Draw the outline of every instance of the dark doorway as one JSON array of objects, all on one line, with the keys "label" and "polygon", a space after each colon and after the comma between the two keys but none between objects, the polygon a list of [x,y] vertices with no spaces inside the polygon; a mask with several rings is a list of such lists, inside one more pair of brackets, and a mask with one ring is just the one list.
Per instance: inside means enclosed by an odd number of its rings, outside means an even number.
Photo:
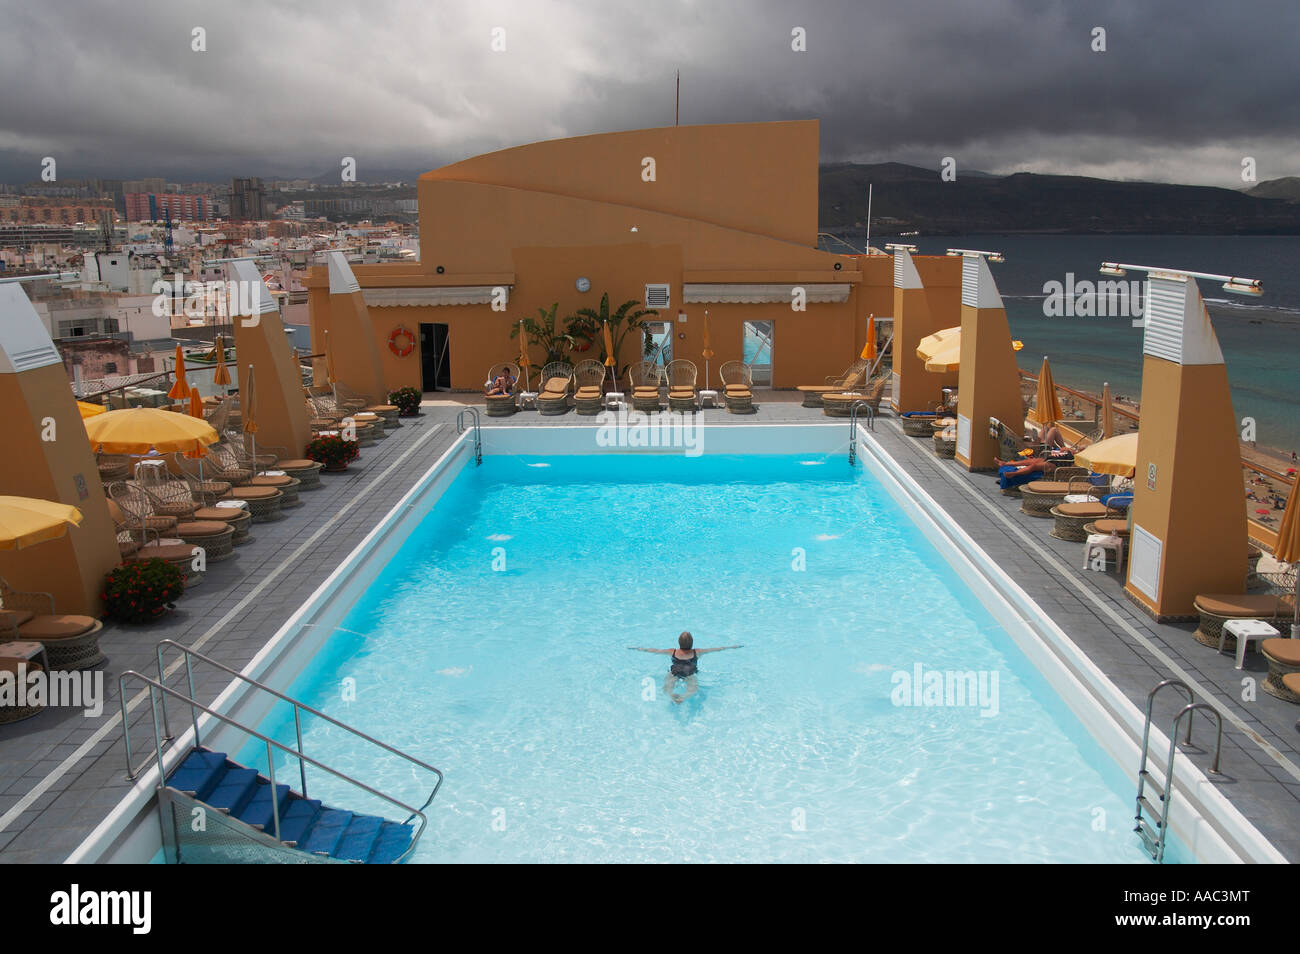
[{"label": "dark doorway", "polygon": [[426,391],[451,390],[449,343],[449,325],[442,323],[420,323],[420,346],[422,369],[422,389]]}]

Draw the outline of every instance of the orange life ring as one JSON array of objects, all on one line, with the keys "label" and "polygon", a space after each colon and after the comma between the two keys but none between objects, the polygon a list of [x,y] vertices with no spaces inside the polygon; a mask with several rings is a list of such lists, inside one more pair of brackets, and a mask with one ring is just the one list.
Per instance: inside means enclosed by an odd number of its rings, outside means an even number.
[{"label": "orange life ring", "polygon": [[405,357],[411,354],[415,349],[416,339],[412,332],[400,325],[389,334],[388,345],[391,351],[398,357]]}]

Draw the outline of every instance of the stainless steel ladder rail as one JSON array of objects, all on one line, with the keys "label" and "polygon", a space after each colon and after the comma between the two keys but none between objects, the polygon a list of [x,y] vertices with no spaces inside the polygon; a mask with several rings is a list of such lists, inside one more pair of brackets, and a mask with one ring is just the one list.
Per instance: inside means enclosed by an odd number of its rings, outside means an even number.
[{"label": "stainless steel ladder rail", "polygon": [[294,750],[266,736],[230,717],[218,712],[135,670],[127,670],[119,676],[119,691],[127,766],[127,778],[134,781],[136,774],[131,765],[130,732],[125,684],[128,678],[134,678],[146,684],[149,692],[155,731],[155,747],[159,777],[158,788],[162,789],[167,783],[162,760],[162,729],[158,716],[158,693],[182,699],[196,709],[261,741],[266,746],[275,838],[280,841],[280,814],[273,760],[273,751],[277,750],[301,760],[409,813],[406,823],[418,818],[419,824],[409,846],[393,863],[401,862],[414,850],[427,825],[427,817],[423,811],[378,790],[357,779]]},{"label": "stainless steel ladder rail", "polygon": [[[1171,678],[1160,682],[1147,696],[1135,808],[1134,828],[1154,862],[1163,863],[1167,841],[1169,812],[1172,802],[1173,775],[1180,723],[1199,709],[1208,710],[1217,722],[1217,736],[1211,774],[1219,774],[1222,734],[1222,716],[1214,706],[1204,702],[1196,702],[1189,686],[1180,680]],[[1147,769],[1154,697],[1165,687],[1172,687],[1186,693],[1188,701],[1175,716],[1169,736],[1170,741],[1164,780],[1160,783]],[[1184,743],[1190,746],[1192,739],[1192,718],[1188,718]],[[1147,797],[1147,787],[1154,790],[1158,798],[1156,803]]]},{"label": "stainless steel ladder rail", "polygon": [[465,420],[467,414],[472,417],[472,425],[474,433],[474,446],[476,462],[476,466],[482,464],[482,447],[480,421],[477,409],[472,407],[466,407],[460,411],[457,417],[457,434],[466,433],[467,427]]},{"label": "stainless steel ladder rail", "polygon": [[[305,755],[302,739],[301,715],[303,711],[326,721],[360,739],[404,760],[414,766],[434,775],[434,785],[421,810],[431,804],[443,781],[443,774],[439,769],[407,753],[377,739],[327,714],[264,684],[200,652],[170,639],[163,639],[155,646],[160,683],[166,684],[163,649],[171,646],[184,657],[190,701],[196,699],[192,661],[196,658],[263,692],[293,705],[298,756]],[[174,739],[170,727],[165,697],[162,703],[164,738],[169,741]],[[196,710],[191,704],[191,719],[196,745],[201,743]],[[308,797],[307,782],[304,763],[300,761],[301,795]]]},{"label": "stainless steel ladder rail", "polygon": [[874,423],[875,411],[868,402],[860,400],[853,403],[850,410],[850,423],[849,462],[852,466],[856,461],[856,448],[858,428],[857,418],[860,410],[865,409],[868,415],[868,428],[874,431]]}]

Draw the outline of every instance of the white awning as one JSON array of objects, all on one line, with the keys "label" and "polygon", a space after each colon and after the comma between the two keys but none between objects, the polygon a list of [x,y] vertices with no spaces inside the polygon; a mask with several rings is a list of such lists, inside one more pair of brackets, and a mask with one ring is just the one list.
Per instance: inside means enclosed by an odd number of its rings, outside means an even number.
[{"label": "white awning", "polygon": [[807,302],[845,302],[849,298],[851,283],[770,284],[726,283],[696,283],[683,285],[683,300],[688,303],[789,303],[792,299],[792,288],[804,288]]},{"label": "white awning", "polygon": [[369,288],[361,290],[366,306],[379,307],[491,304],[494,290],[501,287],[506,287],[508,297],[508,286],[483,286],[406,287],[402,288]]}]

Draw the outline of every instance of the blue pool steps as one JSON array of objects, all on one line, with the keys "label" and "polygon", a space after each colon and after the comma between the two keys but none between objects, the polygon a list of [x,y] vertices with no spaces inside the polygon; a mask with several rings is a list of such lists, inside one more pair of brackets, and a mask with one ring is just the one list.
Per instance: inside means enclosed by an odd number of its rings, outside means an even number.
[{"label": "blue pool steps", "polygon": [[[276,783],[275,794],[280,813],[280,840],[290,848],[354,863],[393,864],[410,846],[415,833],[414,825],[393,822],[381,817],[331,808],[291,790],[287,784]],[[168,786],[274,837],[274,818],[271,782],[256,771],[231,761],[225,754],[195,747],[168,776]]]}]

